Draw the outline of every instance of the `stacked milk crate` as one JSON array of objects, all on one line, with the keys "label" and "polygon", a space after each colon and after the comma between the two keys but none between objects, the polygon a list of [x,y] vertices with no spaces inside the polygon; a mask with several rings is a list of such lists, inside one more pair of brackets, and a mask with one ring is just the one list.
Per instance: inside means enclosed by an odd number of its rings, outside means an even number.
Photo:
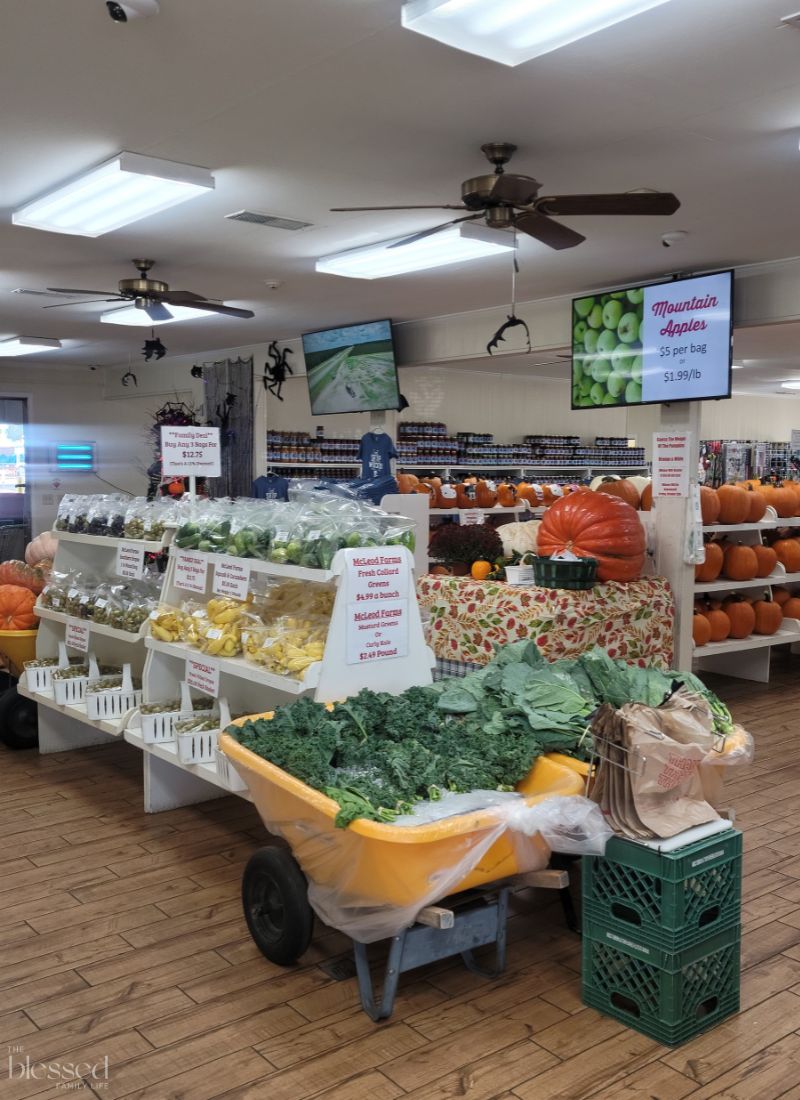
[{"label": "stacked milk crate", "polygon": [[739,1009],[739,965],[741,909],[742,833],[730,828],[670,852],[620,838],[610,840],[604,857],[583,857],[583,940],[582,995],[585,1003],[662,1043],[676,1045],[713,1026]]}]

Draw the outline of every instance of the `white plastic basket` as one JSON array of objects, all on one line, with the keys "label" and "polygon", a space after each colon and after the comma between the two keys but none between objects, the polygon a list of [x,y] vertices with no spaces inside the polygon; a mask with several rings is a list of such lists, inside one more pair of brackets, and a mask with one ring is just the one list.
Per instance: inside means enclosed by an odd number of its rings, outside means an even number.
[{"label": "white plastic basket", "polygon": [[160,744],[174,742],[176,738],[174,728],[175,722],[181,718],[190,717],[194,711],[191,696],[186,682],[182,681],[180,686],[181,704],[179,711],[174,711],[140,715],[142,738],[145,744]]},{"label": "white plastic basket", "polygon": [[86,694],[86,688],[84,692],[88,717],[93,720],[118,720],[128,711],[140,704],[142,700],[142,690],[133,688],[130,664],[125,664],[123,668],[121,688]]},{"label": "white plastic basket", "polygon": [[86,687],[91,679],[97,679],[100,675],[97,663],[94,655],[90,654],[88,660],[88,674],[83,676],[64,679],[51,679],[56,704],[60,706],[78,706],[85,702]]},{"label": "white plastic basket", "polygon": [[178,757],[181,763],[188,765],[214,762],[219,730],[180,733],[176,735]]},{"label": "white plastic basket", "polygon": [[58,666],[53,665],[51,666],[38,667],[30,668],[25,670],[27,689],[30,693],[48,694],[52,694],[53,690],[52,673]]},{"label": "white plastic basket", "polygon": [[505,566],[506,581],[509,585],[520,586],[533,585],[534,581],[533,567],[529,565],[523,565],[519,566]]}]

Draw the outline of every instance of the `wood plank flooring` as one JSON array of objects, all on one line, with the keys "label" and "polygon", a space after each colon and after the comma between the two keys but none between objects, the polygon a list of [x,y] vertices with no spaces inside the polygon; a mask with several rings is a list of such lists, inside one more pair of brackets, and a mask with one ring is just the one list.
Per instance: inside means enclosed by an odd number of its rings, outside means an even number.
[{"label": "wood plank flooring", "polygon": [[[71,1093],[108,1100],[378,1100],[584,1100],[770,1100],[800,1098],[800,760],[797,755],[800,695],[798,658],[780,657],[769,687],[718,678],[714,684],[758,742],[756,762],[727,782],[726,797],[745,832],[742,1012],[712,1032],[672,1051],[581,1005],[579,985],[580,943],[564,926],[558,904],[545,893],[517,899],[511,922],[508,972],[489,982],[448,961],[403,977],[393,1020],[376,1027],[358,1007],[355,980],[334,981],[319,965],[348,953],[348,940],[320,924],[303,963],[289,971],[270,964],[255,950],[242,918],[239,897],[241,871],[248,854],[267,839],[253,807],[233,797],[153,816],[142,814],[141,755],[127,744],[51,756],[0,752],[0,1098],[51,1100]],[[99,1064],[100,1077],[83,1076],[83,1089],[57,1087],[53,1079],[19,1080],[19,1064],[28,1056],[32,1062]],[[8,1052],[16,1069],[9,1080]]]}]

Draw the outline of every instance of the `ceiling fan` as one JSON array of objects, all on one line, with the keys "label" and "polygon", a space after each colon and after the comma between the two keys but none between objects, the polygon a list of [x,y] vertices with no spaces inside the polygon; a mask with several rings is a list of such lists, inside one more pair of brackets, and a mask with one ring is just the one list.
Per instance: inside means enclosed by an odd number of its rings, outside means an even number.
[{"label": "ceiling fan", "polygon": [[[121,279],[118,284],[118,292],[47,287],[48,291],[55,294],[78,295],[88,295],[101,299],[96,304],[103,302],[132,302],[136,308],[142,309],[153,322],[170,320],[173,316],[166,307],[170,305],[188,307],[194,310],[216,313],[220,315],[246,319],[254,317],[254,311],[225,305],[205,298],[192,292],[179,290],[171,291],[168,284],[162,281],[149,278],[148,273],[156,261],[148,259],[133,259],[133,263],[139,274],[139,278]],[[46,309],[61,308],[90,303],[70,301],[42,307]]]},{"label": "ceiling fan", "polygon": [[394,248],[415,242],[460,222],[484,219],[490,228],[520,230],[556,250],[571,248],[587,239],[574,230],[554,220],[551,215],[571,216],[586,215],[672,215],[681,205],[675,194],[655,191],[635,191],[613,194],[586,194],[539,197],[540,183],[532,177],[505,172],[504,168],[518,147],[509,143],[486,143],[480,148],[494,168],[494,173],[465,180],[461,186],[462,203],[438,205],[332,208],[332,212],[426,209],[468,210],[465,216],[409,236],[388,246]]}]

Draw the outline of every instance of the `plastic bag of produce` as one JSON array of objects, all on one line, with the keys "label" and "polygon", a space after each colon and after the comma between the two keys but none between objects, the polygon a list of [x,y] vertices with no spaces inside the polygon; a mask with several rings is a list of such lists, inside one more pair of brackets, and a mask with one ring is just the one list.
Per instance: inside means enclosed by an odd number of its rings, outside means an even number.
[{"label": "plastic bag of produce", "polygon": [[134,497],[127,503],[124,519],[124,537],[129,539],[136,540],[144,539],[145,525],[144,519],[149,503],[145,497]]},{"label": "plastic bag of produce", "polygon": [[272,519],[272,511],[268,502],[248,500],[240,503],[240,507],[236,509],[231,522],[231,531],[229,543],[226,552],[232,556],[262,560],[267,560],[270,546],[271,533],[273,528]]},{"label": "plastic bag of produce", "polygon": [[59,502],[56,519],[54,525],[55,531],[69,531],[69,520],[71,511],[76,494],[64,494]]},{"label": "plastic bag of produce", "polygon": [[182,634],[185,612],[181,609],[166,605],[160,605],[149,613],[149,627],[151,636],[161,641],[168,642],[177,642],[182,640]]},{"label": "plastic bag of produce", "polygon": [[174,503],[166,498],[159,498],[149,503],[143,514],[144,526],[144,540],[151,542],[159,542],[163,539],[167,526],[175,512]]},{"label": "plastic bag of produce", "polygon": [[51,574],[49,582],[43,590],[39,598],[41,605],[59,612],[65,612],[68,589],[72,586],[76,576],[75,570],[63,572],[54,570]]},{"label": "plastic bag of produce", "polygon": [[93,498],[90,496],[80,496],[76,495],[71,499],[67,529],[71,533],[88,533],[88,515]]},{"label": "plastic bag of produce", "polygon": [[608,841],[614,834],[598,805],[587,798],[577,795],[550,798],[532,806],[518,805],[511,808],[508,819],[510,830],[529,837],[538,834],[542,836],[552,851],[566,854],[603,856]]}]

